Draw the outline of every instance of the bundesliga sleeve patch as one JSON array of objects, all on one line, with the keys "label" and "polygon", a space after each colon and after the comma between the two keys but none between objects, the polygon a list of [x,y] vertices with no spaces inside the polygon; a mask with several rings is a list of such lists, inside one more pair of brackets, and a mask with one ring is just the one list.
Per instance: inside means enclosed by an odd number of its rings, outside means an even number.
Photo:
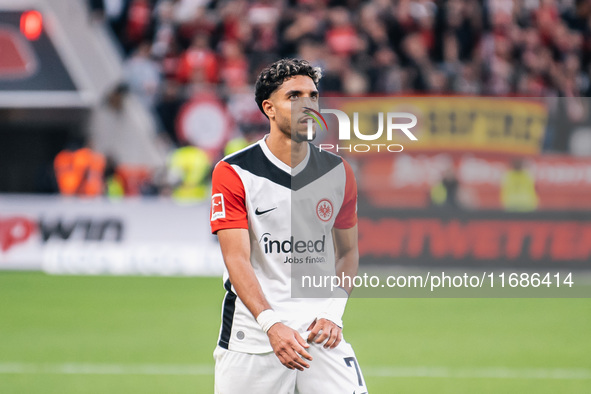
[{"label": "bundesliga sleeve patch", "polygon": [[212,195],[212,202],[211,213],[212,211],[211,221],[216,221],[214,220],[226,218],[226,214],[224,202],[224,198],[222,193],[219,193]]}]

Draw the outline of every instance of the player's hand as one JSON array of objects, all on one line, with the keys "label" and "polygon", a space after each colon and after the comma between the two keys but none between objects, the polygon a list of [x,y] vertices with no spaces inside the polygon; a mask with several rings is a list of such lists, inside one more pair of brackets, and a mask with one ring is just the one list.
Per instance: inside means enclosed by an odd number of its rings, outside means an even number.
[{"label": "player's hand", "polygon": [[296,369],[302,371],[306,368],[309,368],[309,365],[304,359],[311,361],[313,359],[305,349],[310,346],[301,336],[298,332],[294,330],[282,323],[276,323],[267,332],[270,342],[275,354],[283,365],[290,369]]},{"label": "player's hand", "polygon": [[332,349],[336,347],[341,342],[342,338],[342,329],[337,325],[333,322],[329,320],[321,318],[314,320],[307,330],[311,330],[311,331],[307,339],[308,343],[313,341],[318,344],[319,344],[326,340],[326,342],[323,347],[327,349],[329,348]]}]

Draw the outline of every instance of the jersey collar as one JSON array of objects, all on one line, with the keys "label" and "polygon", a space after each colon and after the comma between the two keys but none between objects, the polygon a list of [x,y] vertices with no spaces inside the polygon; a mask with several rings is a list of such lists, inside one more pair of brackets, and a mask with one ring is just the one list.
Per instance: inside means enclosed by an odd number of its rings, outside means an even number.
[{"label": "jersey collar", "polygon": [[266,134],[259,142],[262,150],[265,155],[269,160],[273,164],[280,169],[285,172],[294,176],[301,172],[305,168],[308,163],[310,156],[310,148],[311,147],[307,146],[307,152],[305,158],[293,169],[289,166],[276,157],[270,150],[267,145],[265,141],[270,134]]}]

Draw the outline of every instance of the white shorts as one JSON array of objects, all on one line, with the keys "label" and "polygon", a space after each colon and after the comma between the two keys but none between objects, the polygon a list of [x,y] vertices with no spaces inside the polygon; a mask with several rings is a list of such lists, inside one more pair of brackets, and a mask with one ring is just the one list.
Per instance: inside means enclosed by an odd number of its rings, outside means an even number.
[{"label": "white shorts", "polygon": [[268,394],[330,394],[334,393],[357,394],[367,393],[365,381],[351,345],[343,341],[334,349],[324,349],[321,344],[311,343],[307,350],[314,360],[308,362],[311,367],[303,371],[291,370],[282,365],[273,352],[261,354],[253,354],[230,351],[217,346],[214,352],[215,366],[215,394],[238,394],[245,393]]}]

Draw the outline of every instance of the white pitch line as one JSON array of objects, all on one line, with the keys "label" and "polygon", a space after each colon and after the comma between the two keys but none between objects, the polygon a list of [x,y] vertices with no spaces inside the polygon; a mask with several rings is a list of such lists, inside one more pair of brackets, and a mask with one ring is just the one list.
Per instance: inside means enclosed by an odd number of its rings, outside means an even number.
[{"label": "white pitch line", "polygon": [[76,363],[54,364],[3,363],[0,363],[0,374],[86,374],[109,375],[213,375],[213,365],[157,365],[143,364],[139,365],[135,364],[90,364]]},{"label": "white pitch line", "polygon": [[[514,368],[498,367],[476,368],[422,367],[381,366],[383,367],[368,366],[363,368],[363,374],[367,377],[429,378],[485,378],[508,379],[547,379],[570,380],[591,380],[591,369],[579,368]],[[107,375],[171,375],[194,376],[212,376],[214,370],[213,365],[203,364],[179,365],[125,364],[93,364],[75,363],[53,364],[13,363],[0,363],[0,374],[44,374]]]},{"label": "white pitch line", "polygon": [[369,367],[363,369],[363,374],[367,376],[380,377],[414,377],[437,378],[486,378],[509,379],[551,379],[574,380],[591,380],[591,370],[580,368],[507,368],[503,367],[475,368],[422,367]]}]

